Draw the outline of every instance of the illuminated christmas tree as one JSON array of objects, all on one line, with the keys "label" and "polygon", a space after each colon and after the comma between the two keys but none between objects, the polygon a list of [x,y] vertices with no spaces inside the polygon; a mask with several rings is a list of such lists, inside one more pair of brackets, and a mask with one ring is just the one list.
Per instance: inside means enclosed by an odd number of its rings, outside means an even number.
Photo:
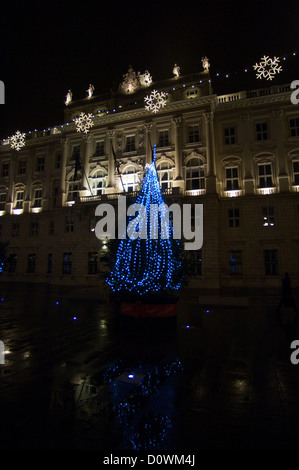
[{"label": "illuminated christmas tree", "polygon": [[106,280],[113,292],[121,294],[126,298],[144,299],[165,298],[174,293],[181,287],[183,278],[183,271],[181,257],[181,242],[173,237],[173,227],[168,215],[168,209],[163,200],[155,164],[155,147],[154,147],[152,163],[148,167],[142,182],[140,190],[135,203],[131,207],[135,215],[129,216],[127,229],[128,237],[120,240],[117,251],[114,265]]}]

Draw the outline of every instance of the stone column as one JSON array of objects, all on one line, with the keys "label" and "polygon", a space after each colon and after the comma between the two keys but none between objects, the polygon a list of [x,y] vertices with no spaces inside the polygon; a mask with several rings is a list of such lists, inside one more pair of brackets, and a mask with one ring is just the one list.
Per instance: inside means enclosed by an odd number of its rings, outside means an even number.
[{"label": "stone column", "polygon": [[89,170],[89,160],[91,155],[93,143],[93,138],[89,135],[88,135],[85,140],[84,157],[82,160],[82,164],[84,171],[82,169],[82,190],[85,192],[81,194],[83,195],[81,196],[90,196],[93,194],[89,191],[93,189],[91,188],[88,180]]},{"label": "stone column", "polygon": [[63,138],[61,139],[61,143],[63,146],[63,152],[61,166],[61,176],[60,187],[59,202],[59,206],[60,204],[64,206],[67,199],[66,176],[67,157],[68,157],[70,149],[70,142],[68,138]]},{"label": "stone column", "polygon": [[108,193],[106,194],[115,192],[115,163],[113,151],[116,152],[114,139],[115,135],[115,129],[111,129],[106,131],[109,139],[108,144],[108,175],[107,186],[105,192]]},{"label": "stone column", "polygon": [[184,181],[182,175],[182,169],[181,136],[181,127],[182,117],[180,116],[175,116],[172,121],[174,125],[175,139],[175,155],[174,153],[175,161],[174,176],[173,183],[173,187],[178,187],[182,189],[183,191],[184,187]]},{"label": "stone column", "polygon": [[[244,188],[245,194],[254,194],[254,186],[255,188],[253,173],[251,149],[250,148],[250,143],[252,140],[252,135],[250,131],[252,128],[252,120],[250,114],[245,114],[240,116],[240,121],[242,122],[241,131],[241,140],[243,147],[243,157],[244,181]],[[240,174],[241,179],[242,178],[243,174]]]},{"label": "stone column", "polygon": [[145,163],[146,163],[150,164],[152,161],[152,156],[151,139],[152,123],[150,122],[144,124],[145,132],[146,135],[145,142],[146,159]]},{"label": "stone column", "polygon": [[14,186],[16,178],[17,170],[17,155],[15,151],[14,150],[12,156],[10,160],[9,171],[9,179],[8,190],[6,206],[6,213],[11,214],[12,214],[13,205],[14,199]]},{"label": "stone column", "polygon": [[214,125],[213,121],[214,117],[214,112],[209,112],[204,114],[205,120],[206,142],[207,164],[206,189],[206,194],[216,193],[216,183],[215,162],[215,153],[214,130]]},{"label": "stone column", "polygon": [[276,140],[276,156],[277,158],[276,163],[276,167],[278,184],[279,192],[286,192],[290,191],[290,177],[287,172],[287,166],[286,151],[284,143],[285,141],[284,115],[284,110],[274,110],[272,114],[274,125],[274,137]]}]

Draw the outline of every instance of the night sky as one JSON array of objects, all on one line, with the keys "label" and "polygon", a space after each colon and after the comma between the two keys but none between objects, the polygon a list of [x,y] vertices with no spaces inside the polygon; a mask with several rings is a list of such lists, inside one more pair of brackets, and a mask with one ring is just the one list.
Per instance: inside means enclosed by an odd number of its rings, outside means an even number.
[{"label": "night sky", "polygon": [[[210,59],[213,92],[220,93],[260,87],[279,82],[286,83],[299,78],[299,52],[298,47],[299,1],[258,1],[239,2],[199,1],[193,2],[171,2],[165,1],[139,2],[70,2],[6,2],[1,5],[1,79],[5,84],[5,105],[0,105],[0,139],[14,134],[16,130],[27,132],[36,128],[40,130],[63,123],[64,100],[68,89],[72,90],[74,99],[85,98],[89,82],[95,86],[95,94],[105,93],[112,88],[116,88],[131,64],[136,72],[148,70],[155,81],[172,77],[173,63],[180,65],[182,75],[202,70],[201,57],[206,56]],[[256,80],[252,67],[265,54],[271,57],[289,54],[282,73],[272,82]],[[229,73],[231,78],[216,78],[216,72],[223,74]],[[244,74],[245,67],[251,67],[250,73]],[[295,50],[298,56],[291,56]]]}]

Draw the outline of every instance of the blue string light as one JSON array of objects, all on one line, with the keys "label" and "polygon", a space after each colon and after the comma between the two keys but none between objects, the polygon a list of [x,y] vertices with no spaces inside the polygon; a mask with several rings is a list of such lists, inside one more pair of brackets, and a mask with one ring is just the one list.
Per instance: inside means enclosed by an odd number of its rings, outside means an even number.
[{"label": "blue string light", "polygon": [[[169,290],[176,291],[182,286],[182,265],[180,251],[180,242],[173,238],[173,228],[171,222],[168,223],[167,209],[162,196],[155,164],[156,152],[156,144],[153,153],[153,161],[146,171],[141,188],[135,203],[136,211],[135,216],[129,216],[128,225],[134,228],[130,236],[121,240],[118,247],[115,264],[106,281],[113,292],[123,292],[141,295],[149,293],[161,293]],[[140,207],[147,211],[143,218]],[[152,221],[157,221],[156,225]]]}]

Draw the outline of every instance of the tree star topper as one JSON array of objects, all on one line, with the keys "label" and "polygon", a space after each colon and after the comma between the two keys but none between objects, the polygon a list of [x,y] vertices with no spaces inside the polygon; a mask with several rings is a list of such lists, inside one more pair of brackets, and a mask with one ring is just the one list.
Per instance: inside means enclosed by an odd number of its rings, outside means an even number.
[{"label": "tree star topper", "polygon": [[22,132],[18,131],[10,138],[10,142],[11,148],[12,148],[18,151],[23,147],[25,146],[25,133],[20,133]]},{"label": "tree star topper", "polygon": [[145,103],[145,109],[152,112],[156,113],[162,108],[166,105],[166,96],[165,92],[158,92],[157,90],[153,90],[150,95],[145,97],[144,99]]},{"label": "tree star topper", "polygon": [[259,64],[257,62],[253,67],[257,72],[255,77],[260,79],[264,78],[268,80],[272,80],[276,74],[280,73],[282,70],[282,66],[279,66],[278,63],[280,60],[279,58],[274,56],[274,59],[272,59],[268,56],[264,56],[261,60]]},{"label": "tree star topper", "polygon": [[92,126],[94,125],[94,122],[92,120],[92,114],[89,113],[88,115],[83,112],[81,112],[78,118],[75,119],[75,123],[77,131],[77,132],[81,132],[87,134]]}]

